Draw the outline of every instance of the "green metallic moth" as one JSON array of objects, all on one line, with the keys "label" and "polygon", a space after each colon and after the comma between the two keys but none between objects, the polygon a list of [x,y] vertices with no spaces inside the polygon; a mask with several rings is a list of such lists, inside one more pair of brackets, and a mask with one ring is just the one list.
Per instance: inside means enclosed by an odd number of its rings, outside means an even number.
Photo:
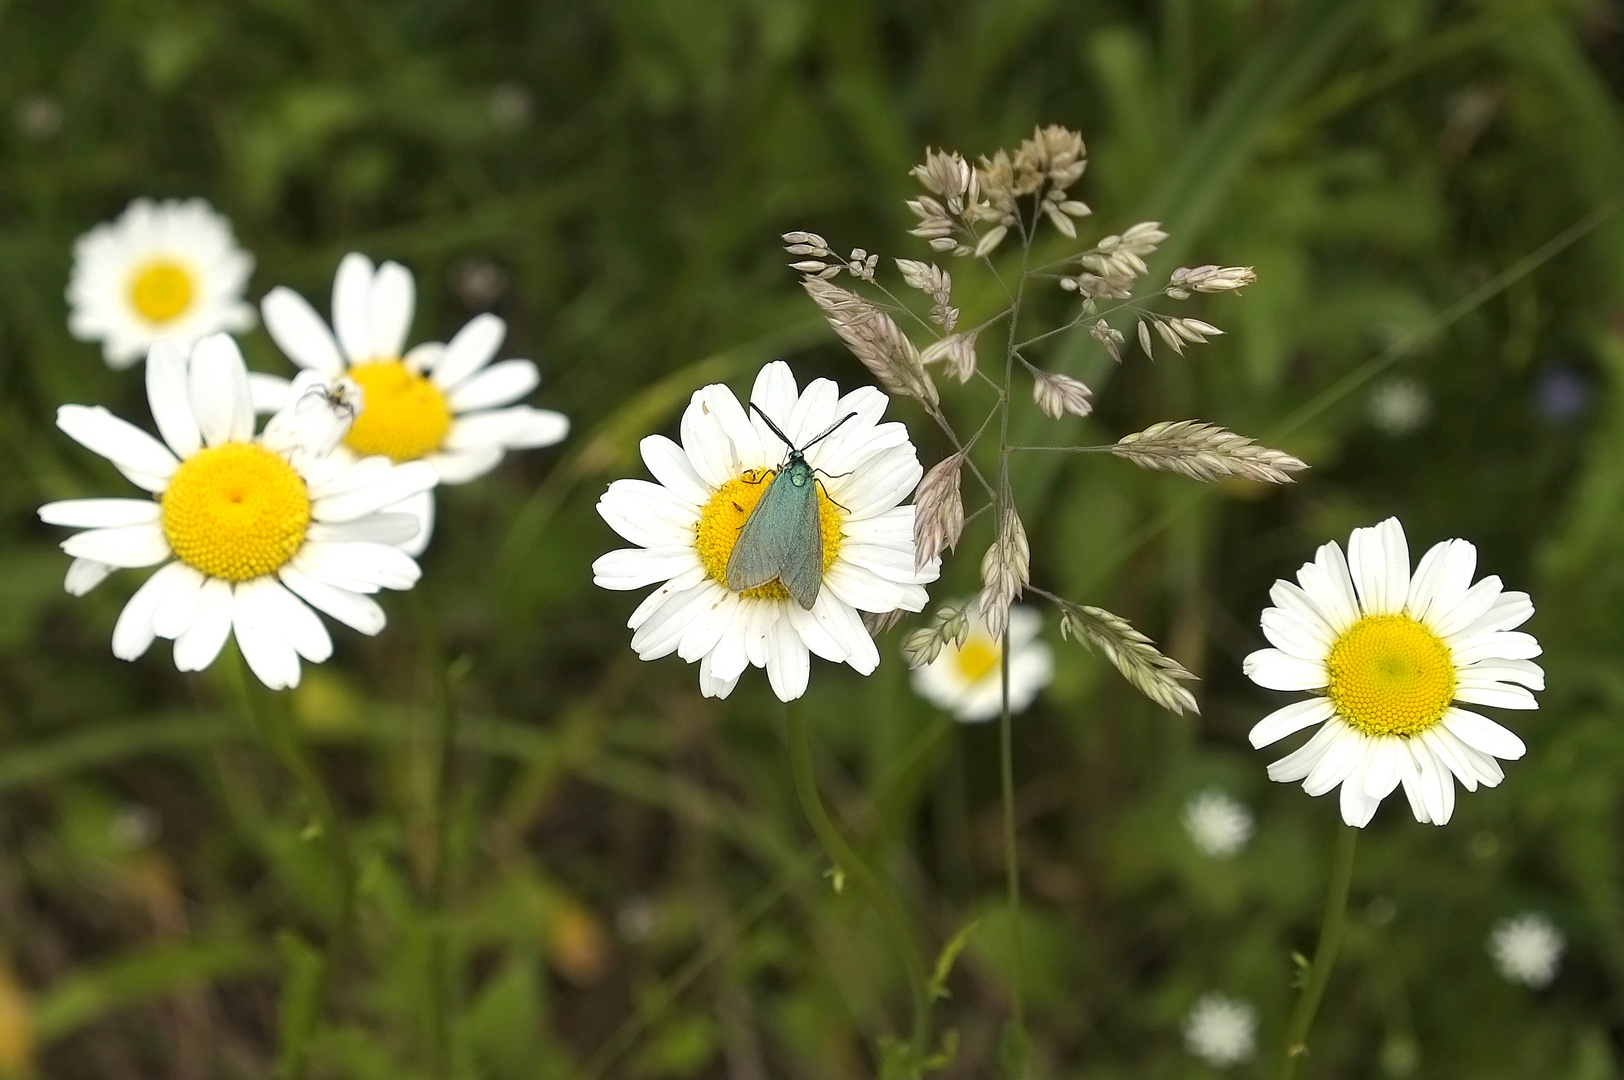
[{"label": "green metallic moth", "polygon": [[821,590],[823,575],[823,549],[815,470],[806,462],[804,453],[858,414],[849,413],[799,449],[753,401],[750,406],[789,450],[785,463],[774,472],[770,487],[754,507],[737,538],[726,568],[727,587],[740,592],[767,584],[776,578],[802,608],[811,610]]}]

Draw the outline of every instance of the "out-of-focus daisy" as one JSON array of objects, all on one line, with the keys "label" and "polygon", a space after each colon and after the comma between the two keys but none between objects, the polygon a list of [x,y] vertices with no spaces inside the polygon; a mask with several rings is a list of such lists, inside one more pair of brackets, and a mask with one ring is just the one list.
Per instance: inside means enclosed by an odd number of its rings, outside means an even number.
[{"label": "out-of-focus daisy", "polygon": [[[494,468],[508,450],[551,446],[566,437],[570,422],[559,413],[516,403],[540,383],[539,370],[530,360],[512,359],[492,363],[505,335],[505,321],[489,313],[476,316],[445,344],[430,342],[405,350],[415,305],[415,284],[411,271],[392,261],[375,267],[369,258],[353,252],[342,259],[335,278],[332,301],[333,331],[301,296],[284,286],[271,290],[261,304],[266,328],[283,351],[300,367],[334,379],[346,375],[362,387],[365,402],[343,443],[355,456],[383,455],[397,462],[423,460],[433,467],[441,483],[454,484],[471,481]],[[418,517],[423,527],[402,546],[411,554],[421,553],[433,528],[433,497],[426,491],[398,509]],[[255,407],[267,412],[286,403],[290,383],[273,376],[254,376]]]},{"label": "out-of-focus daisy", "polygon": [[236,344],[224,334],[202,339],[187,359],[165,341],[154,346],[145,369],[149,401],[163,443],[100,407],[65,405],[58,412],[58,427],[105,458],[153,498],[89,498],[49,503],[38,511],[46,523],[83,529],[60,545],[75,561],[68,574],[67,590],[80,595],[106,577],[109,568],[160,566],[128,601],[115,625],[111,646],[116,657],[134,661],[159,637],[174,639],[174,664],[183,672],[209,667],[232,633],[255,676],[274,690],[298,684],[301,658],[319,664],[331,654],[331,639],[312,606],[367,635],[383,628],[385,613],[368,595],[382,588],[409,589],[420,575],[416,562],[393,546],[417,527],[412,517],[379,511],[433,486],[436,476],[427,464],[395,465],[383,457],[349,460],[331,452],[348,428],[352,411],[334,406],[333,391],[316,372],[300,376],[290,400],[256,438],[246,369]]},{"label": "out-of-focus daisy", "polygon": [[1189,1053],[1215,1067],[1226,1068],[1250,1059],[1254,1056],[1257,1013],[1252,1004],[1217,993],[1209,993],[1199,999],[1186,1016],[1183,1025],[1184,1042]]},{"label": "out-of-focus daisy", "polygon": [[1185,804],[1182,820],[1187,833],[1198,850],[1209,857],[1220,859],[1229,858],[1244,848],[1253,833],[1254,824],[1252,811],[1219,789],[1210,788],[1194,794]]},{"label": "out-of-focus daisy", "polygon": [[1384,434],[1397,438],[1413,433],[1425,423],[1430,415],[1432,406],[1430,393],[1422,382],[1404,376],[1393,376],[1377,385],[1370,393],[1367,405],[1369,417],[1373,425]]},{"label": "out-of-focus daisy", "polygon": [[1490,934],[1488,951],[1500,973],[1508,980],[1538,989],[1549,985],[1556,976],[1565,943],[1563,936],[1544,914],[1529,912],[1497,923]]},{"label": "out-of-focus daisy", "polygon": [[1406,539],[1397,518],[1352,532],[1347,559],[1335,542],[1326,544],[1298,573],[1298,585],[1278,580],[1270,593],[1276,605],[1262,612],[1262,629],[1274,646],[1247,656],[1243,669],[1254,682],[1269,689],[1318,693],[1266,716],[1249,734],[1254,747],[1263,747],[1306,727],[1321,725],[1306,745],[1269,766],[1270,778],[1284,782],[1302,780],[1306,792],[1317,797],[1341,785],[1341,812],[1348,825],[1366,825],[1381,800],[1402,783],[1416,821],[1444,824],[1455,808],[1454,777],[1469,790],[1498,784],[1504,777],[1497,759],[1519,759],[1526,750],[1520,738],[1499,724],[1454,702],[1519,709],[1538,708],[1531,690],[1544,689],[1544,673],[1531,659],[1542,651],[1532,635],[1513,631],[1534,613],[1527,593],[1503,590],[1497,575],[1470,583],[1477,563],[1474,545],[1459,539],[1439,543],[1426,553],[1412,577]]},{"label": "out-of-focus daisy", "polygon": [[143,357],[154,342],[168,339],[184,351],[205,336],[221,331],[242,332],[254,326],[254,309],[242,298],[255,261],[237,246],[230,223],[202,199],[156,202],[137,198],[115,221],[98,225],[75,241],[73,269],[67,291],[70,333],[81,340],[100,341],[107,364],[121,370]]},{"label": "out-of-focus daisy", "polygon": [[880,423],[888,398],[874,387],[861,387],[842,397],[832,380],[816,379],[800,392],[786,363],[767,365],[757,377],[750,401],[801,448],[849,414],[849,419],[806,451],[806,463],[817,471],[817,509],[824,571],[813,605],[803,608],[778,579],[740,592],[727,586],[727,567],[741,532],[787,455],[787,448],[759,416],[749,415],[728,387],[714,383],[695,392],[681,422],[681,445],[657,434],[641,441],[643,459],[658,483],[628,478],[613,482],[598,504],[599,513],[618,534],[638,546],[609,552],[594,563],[595,582],[606,589],[629,590],[660,585],[631,615],[632,647],[646,661],[673,653],[698,664],[701,692],[725,698],[748,666],[764,667],[777,697],[787,702],[805,693],[811,653],[870,674],[880,656],[858,612],[920,611],[928,601],[924,585],[938,576],[939,559],[916,571],[912,505],[900,505],[922,477],[915,450],[901,422]]},{"label": "out-of-focus daisy", "polygon": [[[916,692],[963,722],[981,722],[1000,716],[1002,705],[1002,649],[1000,641],[989,633],[976,608],[963,645],[948,641],[934,661],[913,671],[912,678]],[[1009,622],[1010,658],[1010,712],[1025,710],[1053,677],[1053,657],[1051,647],[1039,637],[1042,616],[1028,606],[1012,607]]]}]

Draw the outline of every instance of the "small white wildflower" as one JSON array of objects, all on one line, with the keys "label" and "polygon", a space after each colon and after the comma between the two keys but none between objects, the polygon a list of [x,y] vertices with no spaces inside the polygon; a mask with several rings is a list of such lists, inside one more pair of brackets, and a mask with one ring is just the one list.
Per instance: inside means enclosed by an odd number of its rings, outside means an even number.
[{"label": "small white wildflower", "polygon": [[1226,1068],[1253,1058],[1256,1047],[1257,1010],[1251,1004],[1219,993],[1208,993],[1197,1001],[1185,1018],[1183,1031],[1186,1048],[1194,1056],[1217,1068]]},{"label": "small white wildflower", "polygon": [[1249,809],[1219,789],[1210,788],[1194,794],[1184,803],[1183,824],[1195,847],[1204,855],[1217,859],[1226,859],[1238,853],[1249,841],[1254,829],[1253,815]]},{"label": "small white wildflower", "polygon": [[1488,950],[1496,966],[1505,979],[1538,989],[1549,985],[1556,976],[1565,943],[1563,935],[1543,913],[1529,912],[1498,922],[1489,937]]},{"label": "small white wildflower", "polygon": [[1371,424],[1384,434],[1396,438],[1411,434],[1425,424],[1432,410],[1431,397],[1425,385],[1414,379],[1403,376],[1394,376],[1378,384],[1370,393],[1366,406]]}]

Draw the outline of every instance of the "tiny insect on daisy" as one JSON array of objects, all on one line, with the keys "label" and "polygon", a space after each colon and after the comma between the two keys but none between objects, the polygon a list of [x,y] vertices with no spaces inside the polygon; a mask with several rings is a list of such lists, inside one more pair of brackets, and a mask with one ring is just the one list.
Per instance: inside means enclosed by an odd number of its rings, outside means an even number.
[{"label": "tiny insect on daisy", "polygon": [[160,566],[127,602],[112,632],[113,655],[131,661],[143,655],[157,637],[173,639],[175,667],[184,672],[207,668],[233,633],[251,671],[273,690],[298,685],[301,658],[319,664],[332,652],[332,641],[313,607],[368,635],[383,629],[385,613],[368,595],[382,588],[409,589],[420,576],[417,563],[394,546],[418,527],[410,515],[381,511],[435,485],[435,472],[423,462],[397,465],[380,456],[356,460],[333,453],[352,417],[331,402],[355,400],[358,388],[327,386],[319,373],[301,374],[287,403],[256,437],[246,367],[234,341],[224,334],[203,338],[186,358],[166,341],[154,346],[146,365],[147,396],[163,442],[101,408],[67,404],[58,411],[58,427],[101,456],[154,498],[86,498],[47,503],[38,513],[45,523],[83,529],[60,545],[75,560],[68,572],[67,591],[80,596],[115,568]]},{"label": "tiny insect on daisy", "polygon": [[[606,589],[631,590],[662,583],[630,616],[633,649],[646,661],[674,653],[698,664],[701,692],[725,698],[748,666],[764,667],[776,696],[787,702],[804,694],[809,675],[809,652],[869,674],[880,656],[858,612],[922,611],[928,599],[924,586],[938,575],[939,559],[918,570],[914,566],[913,505],[900,505],[923,475],[905,428],[898,422],[880,423],[888,398],[869,386],[841,396],[834,382],[819,378],[799,392],[788,365],[778,361],[761,369],[747,411],[727,387],[716,383],[696,391],[681,420],[681,444],[656,434],[641,441],[642,458],[657,481],[615,480],[597,506],[609,526],[637,547],[612,551],[594,562],[595,582]],[[780,517],[774,528],[794,531],[794,551],[767,547],[744,563],[764,559],[779,569],[756,586],[735,589],[741,571],[733,558],[747,527],[776,484],[792,482],[789,469],[804,462],[813,493],[804,508],[787,500],[769,511]],[[814,542],[800,527],[815,531],[815,580],[802,582],[796,569]],[[805,511],[806,519],[791,521],[790,510]],[[793,592],[783,577],[796,578]]]},{"label": "tiny insect on daisy", "polygon": [[1367,825],[1380,801],[1402,783],[1416,821],[1444,825],[1453,813],[1455,777],[1469,790],[1498,785],[1504,775],[1497,759],[1515,760],[1526,752],[1522,741],[1499,723],[1455,703],[1518,709],[1538,708],[1531,691],[1544,689],[1544,672],[1531,660],[1542,651],[1532,635],[1514,630],[1534,613],[1527,593],[1503,590],[1497,575],[1472,583],[1477,551],[1467,540],[1447,540],[1429,549],[1412,576],[1407,543],[1399,521],[1390,519],[1351,534],[1347,559],[1332,541],[1298,572],[1298,584],[1278,580],[1270,593],[1276,605],[1262,613],[1262,629],[1274,647],[1254,652],[1243,661],[1246,674],[1259,685],[1275,690],[1319,692],[1266,716],[1249,734],[1252,744],[1261,748],[1309,726],[1321,725],[1304,746],[1269,766],[1270,778],[1283,782],[1301,781],[1309,795],[1320,796],[1341,785],[1341,814],[1349,826]]},{"label": "tiny insect on daisy", "polygon": [[70,333],[80,340],[101,342],[106,363],[117,370],[132,366],[158,340],[170,340],[183,350],[213,332],[243,332],[254,326],[254,310],[243,297],[255,260],[236,244],[230,223],[201,199],[157,202],[137,198],[115,221],[99,225],[77,239],[68,291]]},{"label": "tiny insect on daisy", "polygon": [[[430,342],[405,350],[415,305],[415,282],[409,269],[390,261],[376,267],[362,254],[352,253],[342,259],[333,283],[332,331],[305,299],[286,287],[272,288],[261,304],[266,328],[283,352],[300,367],[333,378],[347,376],[360,386],[365,401],[343,444],[356,457],[381,455],[398,462],[425,460],[445,484],[466,483],[492,470],[509,450],[544,447],[560,442],[569,431],[568,419],[556,412],[515,404],[540,383],[539,369],[530,360],[510,359],[493,363],[506,332],[505,321],[489,313],[476,316],[445,344]],[[420,554],[433,531],[433,494],[425,492],[397,509],[417,516],[423,527],[402,546],[410,554]],[[256,409],[270,412],[286,402],[290,383],[275,376],[257,374],[252,377]]]},{"label": "tiny insect on daisy", "polygon": [[[963,645],[948,641],[934,661],[912,671],[913,686],[920,695],[964,722],[982,722],[998,717],[1002,708],[1002,649],[1000,641],[991,635],[978,611],[971,618]],[[1011,607],[1008,627],[1010,650],[1009,701],[1011,713],[1024,711],[1053,678],[1053,652],[1040,635],[1042,620],[1038,612],[1025,605]]]}]

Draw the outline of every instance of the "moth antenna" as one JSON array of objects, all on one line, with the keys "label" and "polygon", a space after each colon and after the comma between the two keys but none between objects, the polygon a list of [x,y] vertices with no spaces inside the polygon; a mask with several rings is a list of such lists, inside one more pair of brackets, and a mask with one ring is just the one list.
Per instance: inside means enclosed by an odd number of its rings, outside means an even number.
[{"label": "moth antenna", "polygon": [[793,443],[765,413],[752,401],[749,406],[769,427],[776,436],[792,451],[796,449]]},{"label": "moth antenna", "polygon": [[798,450],[803,452],[826,438],[845,423],[859,415],[854,411],[846,415]]}]

